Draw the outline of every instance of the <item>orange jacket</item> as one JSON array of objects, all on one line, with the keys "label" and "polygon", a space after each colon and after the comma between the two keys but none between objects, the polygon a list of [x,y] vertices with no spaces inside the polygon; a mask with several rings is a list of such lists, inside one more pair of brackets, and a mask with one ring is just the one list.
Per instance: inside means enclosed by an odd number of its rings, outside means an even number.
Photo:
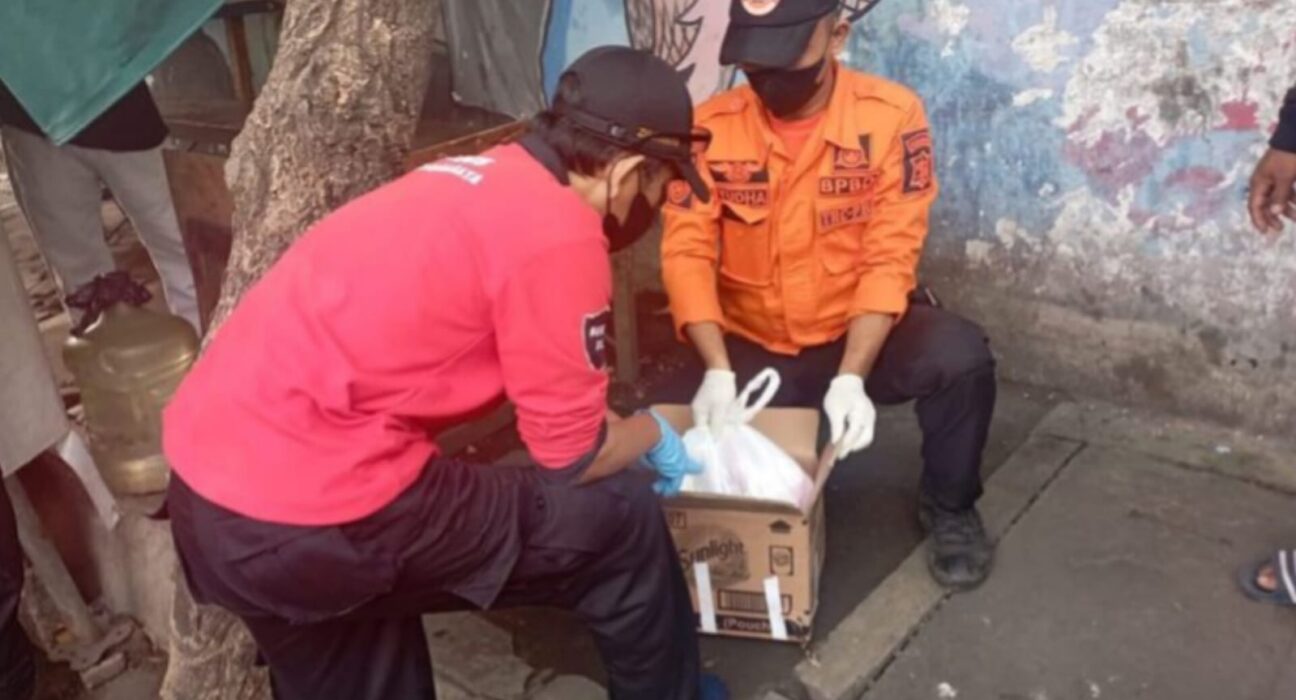
[{"label": "orange jacket", "polygon": [[714,141],[699,159],[699,169],[715,193],[708,205],[691,196],[683,182],[672,183],[664,213],[663,276],[676,326],[712,321],[775,352],[789,354],[842,337],[851,318],[870,312],[900,316],[905,312],[928,227],[928,211],[937,194],[930,135],[921,100],[907,88],[885,80],[839,67],[835,89],[825,118],[794,163],[770,127],[755,93],[746,85],[715,97],[697,109],[698,124],[712,132]]}]

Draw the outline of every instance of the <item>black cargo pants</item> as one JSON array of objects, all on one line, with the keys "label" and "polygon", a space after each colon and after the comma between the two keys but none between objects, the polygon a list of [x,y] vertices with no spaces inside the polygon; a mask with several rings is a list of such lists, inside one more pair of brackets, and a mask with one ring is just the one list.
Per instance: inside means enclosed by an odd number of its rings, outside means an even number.
[{"label": "black cargo pants", "polygon": [[0,482],[0,698],[19,700],[31,698],[35,688],[35,662],[31,645],[19,623],[18,615],[23,576],[23,555],[21,550],[12,506],[4,486]]},{"label": "black cargo pants", "polygon": [[[923,438],[923,491],[945,510],[962,510],[973,506],[982,493],[981,462],[997,395],[994,360],[984,331],[977,325],[936,305],[922,292],[914,293],[909,311],[892,330],[866,382],[866,393],[878,405],[896,405],[913,401]],[[740,337],[725,337],[731,363],[737,375],[739,389],[763,368],[772,367],[779,372],[783,381],[772,405],[821,408],[831,380],[838,374],[846,343],[845,338],[833,343],[807,348],[795,356],[778,355]],[[696,361],[680,382],[672,382],[663,391],[660,400],[687,404],[701,382],[704,368]]]},{"label": "black cargo pants", "polygon": [[611,698],[638,700],[692,700],[697,697],[699,666],[694,614],[685,581],[659,503],[645,475],[629,472],[583,487],[549,484],[532,469],[511,469],[469,465],[453,460],[432,460],[418,481],[387,507],[362,520],[334,527],[298,527],[261,522],[237,515],[200,497],[175,477],[168,496],[174,534],[188,582],[197,600],[223,606],[243,618],[270,668],[276,697],[283,700],[422,700],[436,697],[420,614],[480,607],[553,606],[576,611],[592,629],[608,671]]}]

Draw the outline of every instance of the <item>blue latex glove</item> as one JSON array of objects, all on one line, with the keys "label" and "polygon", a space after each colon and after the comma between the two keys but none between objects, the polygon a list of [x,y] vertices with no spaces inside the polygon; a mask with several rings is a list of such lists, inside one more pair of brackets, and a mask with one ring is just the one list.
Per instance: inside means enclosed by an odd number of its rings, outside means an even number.
[{"label": "blue latex glove", "polygon": [[656,421],[660,429],[661,437],[655,446],[644,456],[643,461],[660,476],[654,484],[654,491],[661,496],[669,497],[678,494],[686,475],[703,473],[703,466],[688,456],[680,436],[671,424],[655,411],[649,410],[648,414]]},{"label": "blue latex glove", "polygon": [[701,700],[730,700],[730,693],[728,687],[718,676],[708,673],[703,673],[700,679],[700,696]]}]

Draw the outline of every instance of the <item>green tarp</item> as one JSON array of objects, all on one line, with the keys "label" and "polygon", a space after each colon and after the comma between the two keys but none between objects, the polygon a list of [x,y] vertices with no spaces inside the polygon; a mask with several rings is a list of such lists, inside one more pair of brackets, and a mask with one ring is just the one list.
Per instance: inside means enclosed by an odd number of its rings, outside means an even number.
[{"label": "green tarp", "polygon": [[59,145],[69,140],[137,84],[219,8],[223,0],[0,0],[0,77],[42,130]]}]

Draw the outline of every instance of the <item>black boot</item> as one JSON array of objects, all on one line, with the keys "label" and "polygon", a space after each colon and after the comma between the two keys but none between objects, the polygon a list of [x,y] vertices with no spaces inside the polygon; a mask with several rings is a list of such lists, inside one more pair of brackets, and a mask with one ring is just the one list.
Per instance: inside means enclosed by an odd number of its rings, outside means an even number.
[{"label": "black boot", "polygon": [[941,507],[925,494],[920,498],[919,519],[922,527],[931,537],[928,547],[928,565],[933,578],[944,587],[956,591],[966,591],[978,587],[988,576],[993,564],[994,546],[988,539],[980,515],[974,507],[961,511],[950,511]]}]

